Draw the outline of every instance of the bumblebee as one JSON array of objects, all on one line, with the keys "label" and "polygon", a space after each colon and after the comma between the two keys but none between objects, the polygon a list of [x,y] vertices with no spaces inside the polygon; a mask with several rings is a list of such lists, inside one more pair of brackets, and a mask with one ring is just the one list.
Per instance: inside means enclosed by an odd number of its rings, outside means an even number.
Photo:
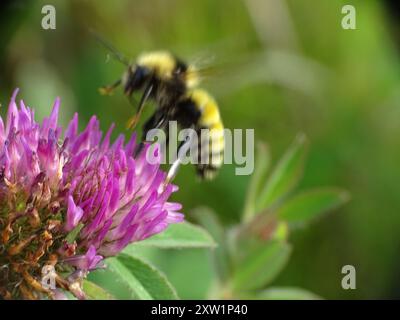
[{"label": "bumblebee", "polygon": [[199,82],[199,78],[195,67],[187,64],[167,51],[153,51],[155,52],[144,53],[139,56],[134,64],[129,64],[127,70],[120,79],[110,86],[101,88],[101,93],[108,94],[112,92],[117,86],[122,85],[125,95],[131,98],[134,93],[138,91],[143,91],[142,96],[139,103],[136,115],[129,119],[127,127],[132,129],[137,124],[146,101],[150,99],[154,100],[157,106],[163,110],[170,106],[175,105],[180,98],[185,94],[187,90],[196,86]]},{"label": "bumblebee", "polygon": [[[199,138],[203,129],[209,129],[206,141],[197,140],[197,156],[198,160],[196,166],[197,172],[200,178],[207,179],[213,178],[223,162],[224,142],[224,130],[218,106],[214,98],[204,90],[197,87],[200,81],[200,71],[193,65],[185,62],[167,51],[157,51],[140,54],[134,63],[128,63],[126,59],[108,43],[103,40],[99,39],[108,49],[112,51],[119,61],[123,62],[128,68],[121,78],[112,85],[101,88],[101,93],[109,95],[117,86],[122,85],[125,94],[131,99],[134,93],[140,91],[142,95],[138,105],[136,114],[128,121],[127,128],[133,128],[137,124],[146,101],[153,100],[156,105],[156,109],[152,116],[146,121],[143,127],[142,141],[144,141],[148,131],[155,128],[163,129],[168,136],[167,128],[169,121],[176,121],[182,129],[193,128]],[[169,171],[167,179],[172,179],[176,173],[182,159],[178,158]],[[136,155],[141,151],[140,147],[135,151]]]},{"label": "bumblebee", "polygon": [[[163,128],[168,140],[168,133],[167,126],[170,121],[176,121],[181,128],[190,128],[194,130],[197,137],[196,141],[197,145],[194,146],[195,153],[193,156],[198,158],[195,165],[198,176],[202,179],[213,179],[223,163],[224,143],[224,128],[217,103],[213,97],[206,91],[199,88],[188,90],[174,105],[162,108],[158,108],[155,112],[146,122],[143,128],[143,137],[146,137],[148,131],[154,128]],[[179,159],[173,164],[169,173],[169,180],[174,176],[179,166]]]},{"label": "bumblebee", "polygon": [[[198,164],[196,164],[196,169],[199,176],[204,179],[210,179],[214,178],[216,173],[223,163],[223,157],[225,141],[224,138],[224,128],[217,103],[212,96],[202,89],[194,89],[189,91],[181,101],[176,105],[176,121],[183,127],[194,127],[197,133],[197,136],[202,138],[198,144]],[[202,129],[208,129],[207,134],[204,141],[202,134]],[[205,146],[205,149],[201,149]]]}]

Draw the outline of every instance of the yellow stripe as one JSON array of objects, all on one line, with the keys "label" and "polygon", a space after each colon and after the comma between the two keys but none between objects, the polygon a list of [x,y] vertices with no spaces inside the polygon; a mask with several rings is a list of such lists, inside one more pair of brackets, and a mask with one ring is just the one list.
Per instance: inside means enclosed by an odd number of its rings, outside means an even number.
[{"label": "yellow stripe", "polygon": [[206,127],[210,127],[219,122],[220,120],[220,116],[218,108],[215,105],[208,103],[203,110],[202,115],[200,119],[200,124],[206,126]]},{"label": "yellow stripe", "polygon": [[221,121],[219,121],[215,123],[211,126],[211,129],[217,131],[221,131],[223,132],[224,127]]},{"label": "yellow stripe", "polygon": [[208,134],[206,134],[202,133],[201,138],[200,140],[203,141],[210,140],[215,141],[224,140],[224,131],[222,130],[209,129]]},{"label": "yellow stripe", "polygon": [[215,123],[220,122],[220,116],[218,106],[216,102],[211,95],[208,94],[205,90],[199,89],[195,89],[190,92],[190,97],[195,103],[199,109],[201,111],[202,115],[199,121],[199,124],[205,127],[212,127]]},{"label": "yellow stripe", "polygon": [[222,139],[217,141],[212,141],[211,148],[213,151],[214,152],[219,152],[224,150],[225,145],[225,141]]},{"label": "yellow stripe", "polygon": [[210,129],[210,140],[214,140],[212,141],[219,140],[223,140],[224,138],[224,133],[223,129],[212,129],[214,128]]},{"label": "yellow stripe", "polygon": [[209,144],[209,148],[208,152],[204,150],[202,151],[208,153],[208,155],[204,155],[209,158],[209,163],[216,167],[221,167],[223,160],[223,151],[225,147],[224,132],[224,127],[222,123],[217,103],[205,90],[199,89],[195,89],[190,92],[190,96],[197,106],[201,112],[201,117],[199,121],[199,125],[209,129],[209,134],[208,138]]},{"label": "yellow stripe", "polygon": [[210,162],[213,166],[218,167],[220,167],[222,165],[223,161],[223,156],[221,155],[215,155],[212,157],[210,157]]},{"label": "yellow stripe", "polygon": [[186,84],[188,88],[192,88],[196,87],[199,83],[200,82],[199,75],[197,70],[194,65],[189,65],[187,70],[185,74],[186,76]]},{"label": "yellow stripe", "polygon": [[145,53],[138,57],[137,62],[138,65],[144,66],[155,72],[159,77],[163,78],[167,78],[171,77],[176,65],[176,61],[172,55],[172,54],[167,51],[157,51],[153,52]]}]

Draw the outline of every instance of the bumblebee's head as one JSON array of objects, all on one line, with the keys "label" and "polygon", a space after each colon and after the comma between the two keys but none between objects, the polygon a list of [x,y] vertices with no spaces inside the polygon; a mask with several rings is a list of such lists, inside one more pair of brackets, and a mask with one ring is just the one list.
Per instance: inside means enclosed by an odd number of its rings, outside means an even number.
[{"label": "bumblebee's head", "polygon": [[126,95],[130,95],[134,92],[138,90],[141,90],[148,81],[150,78],[152,74],[151,70],[145,67],[137,65],[132,65],[134,66],[130,66],[123,76],[122,83],[124,88],[124,92]]},{"label": "bumblebee's head", "polygon": [[157,51],[155,52],[145,53],[139,56],[135,65],[130,66],[124,75],[122,81],[125,94],[129,95],[138,90],[143,89],[146,84],[151,80],[166,81],[172,78],[187,68],[181,63],[179,63],[168,51]]},{"label": "bumblebee's head", "polygon": [[139,56],[135,65],[131,65],[123,77],[122,82],[125,94],[130,95],[134,92],[142,89],[150,82],[177,81],[187,88],[193,88],[198,84],[199,78],[197,69],[193,66],[187,64],[167,51],[155,51],[153,52],[145,53]]}]

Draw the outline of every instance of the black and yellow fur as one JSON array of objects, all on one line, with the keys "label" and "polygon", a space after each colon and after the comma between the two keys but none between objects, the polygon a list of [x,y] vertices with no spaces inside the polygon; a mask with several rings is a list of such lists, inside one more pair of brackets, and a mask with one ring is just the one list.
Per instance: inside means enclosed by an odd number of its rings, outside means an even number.
[{"label": "black and yellow fur", "polygon": [[194,128],[200,137],[201,129],[209,129],[209,150],[201,150],[200,140],[198,146],[198,158],[208,159],[207,163],[196,164],[197,173],[202,178],[209,179],[214,177],[216,172],[222,164],[224,147],[223,127],[217,103],[205,90],[197,88],[200,78],[198,70],[192,65],[187,64],[167,51],[155,51],[140,55],[134,64],[130,64],[121,79],[113,85],[102,89],[103,93],[111,92],[119,83],[123,86],[125,94],[129,97],[137,91],[143,92],[136,115],[129,120],[127,127],[131,128],[135,126],[139,118],[144,105],[147,100],[153,100],[157,107],[155,112],[145,123],[143,129],[143,140],[148,131],[154,128],[167,129],[168,121],[176,121],[181,128]]}]

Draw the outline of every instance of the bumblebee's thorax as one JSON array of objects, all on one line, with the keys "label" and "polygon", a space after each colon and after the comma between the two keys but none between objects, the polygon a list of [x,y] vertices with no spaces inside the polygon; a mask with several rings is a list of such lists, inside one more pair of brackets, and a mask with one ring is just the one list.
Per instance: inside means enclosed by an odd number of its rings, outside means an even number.
[{"label": "bumblebee's thorax", "polygon": [[169,80],[179,71],[178,67],[177,60],[172,54],[167,51],[154,51],[156,52],[145,53],[139,56],[137,60],[137,65],[146,68],[155,74],[155,76],[163,80]]},{"label": "bumblebee's thorax", "polygon": [[157,85],[157,90],[155,90],[156,94],[155,98],[159,107],[162,108],[169,108],[174,107],[179,99],[184,95],[186,90],[186,86],[184,82],[178,79],[172,79],[169,81],[159,82]]}]

